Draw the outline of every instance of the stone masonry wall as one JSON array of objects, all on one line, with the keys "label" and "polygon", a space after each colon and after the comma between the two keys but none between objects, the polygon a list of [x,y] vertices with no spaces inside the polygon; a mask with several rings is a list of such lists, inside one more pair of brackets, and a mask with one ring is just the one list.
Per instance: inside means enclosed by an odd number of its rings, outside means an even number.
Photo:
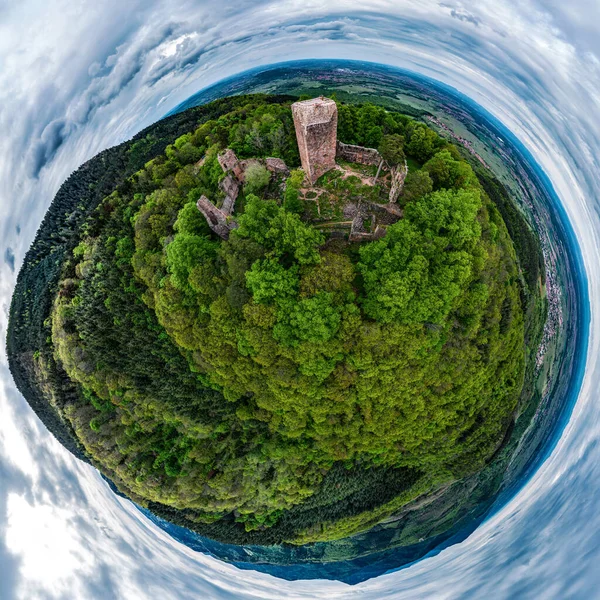
[{"label": "stone masonry wall", "polygon": [[366,165],[379,165],[383,159],[377,149],[354,145],[346,144],[338,140],[337,145],[337,158],[354,163]]},{"label": "stone masonry wall", "polygon": [[392,179],[391,187],[389,195],[389,202],[394,204],[397,200],[404,187],[404,183],[408,172],[408,167],[406,162],[402,165],[398,165],[393,167],[391,171],[391,181]]},{"label": "stone masonry wall", "polygon": [[217,235],[226,240],[229,238],[230,231],[238,227],[238,224],[232,220],[228,220],[227,215],[208,200],[203,194],[197,202],[197,207],[206,219],[209,226]]},{"label": "stone masonry wall", "polygon": [[292,109],[301,162],[309,183],[314,184],[320,176],[335,167],[337,132],[337,107],[335,101],[321,97],[313,99],[294,103]]},{"label": "stone masonry wall", "polygon": [[265,165],[268,170],[272,173],[277,174],[281,174],[286,176],[290,173],[289,169],[286,164],[282,159],[278,158],[269,157],[265,159]]},{"label": "stone masonry wall", "polygon": [[239,193],[240,184],[238,182],[232,175],[228,174],[219,184],[220,189],[225,193],[225,198],[222,207],[222,211],[227,215],[231,215],[235,208],[235,203]]},{"label": "stone masonry wall", "polygon": [[235,154],[232,149],[227,148],[223,153],[218,155],[217,159],[220,165],[224,172],[232,172],[233,174],[239,181],[243,181],[243,169],[240,162]]}]

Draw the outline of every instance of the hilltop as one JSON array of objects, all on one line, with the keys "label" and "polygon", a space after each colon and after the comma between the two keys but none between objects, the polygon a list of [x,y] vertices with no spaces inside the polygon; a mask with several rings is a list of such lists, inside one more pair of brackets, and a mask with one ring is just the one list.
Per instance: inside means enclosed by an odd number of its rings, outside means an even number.
[{"label": "hilltop", "polygon": [[11,310],[10,365],[23,393],[68,448],[93,464],[126,495],[160,515],[214,538],[234,543],[304,543],[336,539],[367,529],[410,504],[480,470],[501,446],[517,408],[526,370],[525,307],[528,292],[505,222],[461,152],[424,123],[377,106],[336,103],[328,99],[310,99],[310,110],[324,111],[317,119],[286,97],[251,96],[219,101],[168,120],[123,147],[107,174],[94,158],[69,185],[88,200],[64,212],[65,196],[58,196],[27,260]]}]

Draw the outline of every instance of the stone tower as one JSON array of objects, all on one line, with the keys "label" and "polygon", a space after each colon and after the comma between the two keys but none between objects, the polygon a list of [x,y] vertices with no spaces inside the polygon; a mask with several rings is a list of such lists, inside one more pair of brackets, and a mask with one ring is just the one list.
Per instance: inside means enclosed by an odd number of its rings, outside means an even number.
[{"label": "stone tower", "polygon": [[337,107],[334,100],[322,97],[298,102],[291,105],[301,162],[307,178],[311,184],[315,183],[319,177],[335,166],[337,133]]}]

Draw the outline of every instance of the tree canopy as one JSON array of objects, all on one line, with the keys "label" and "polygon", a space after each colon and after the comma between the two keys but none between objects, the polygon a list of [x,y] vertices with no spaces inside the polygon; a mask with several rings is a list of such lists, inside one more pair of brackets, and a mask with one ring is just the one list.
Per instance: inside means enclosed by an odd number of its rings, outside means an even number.
[{"label": "tree canopy", "polygon": [[[275,543],[319,541],[351,534],[382,519],[416,497],[480,469],[501,444],[520,396],[525,363],[524,318],[515,253],[503,221],[470,167],[448,143],[425,125],[374,105],[339,105],[339,134],[342,141],[380,148],[388,161],[397,165],[407,156],[420,165],[409,173],[400,200],[404,218],[388,226],[384,238],[360,244],[330,237],[312,221],[299,194],[303,181],[288,100],[268,102],[260,97],[211,112],[148,159],[141,138],[129,150],[140,155],[136,169],[109,190],[82,219],[71,248],[61,258],[56,287],[48,301],[47,328],[42,337],[49,345],[36,361],[37,374],[63,372],[61,387],[48,375],[45,390],[70,390],[57,405],[60,417],[74,433],[81,451],[128,496],[145,505],[168,507],[198,529],[221,539]],[[226,242],[213,234],[195,204],[201,194],[221,202],[219,151],[232,147],[241,158],[280,157],[292,168],[290,176],[279,181],[261,166],[249,172],[234,215],[238,225]],[[347,179],[338,184],[350,195],[367,194],[366,186]]]}]

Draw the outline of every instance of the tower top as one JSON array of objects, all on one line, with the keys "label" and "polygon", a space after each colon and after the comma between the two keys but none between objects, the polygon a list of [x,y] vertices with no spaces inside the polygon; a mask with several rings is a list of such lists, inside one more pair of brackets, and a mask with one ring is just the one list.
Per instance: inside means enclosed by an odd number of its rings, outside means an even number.
[{"label": "tower top", "polygon": [[298,120],[304,125],[313,125],[318,123],[329,122],[335,114],[337,122],[337,106],[334,100],[321,96],[316,98],[297,102],[292,105],[292,109],[294,120]]}]

